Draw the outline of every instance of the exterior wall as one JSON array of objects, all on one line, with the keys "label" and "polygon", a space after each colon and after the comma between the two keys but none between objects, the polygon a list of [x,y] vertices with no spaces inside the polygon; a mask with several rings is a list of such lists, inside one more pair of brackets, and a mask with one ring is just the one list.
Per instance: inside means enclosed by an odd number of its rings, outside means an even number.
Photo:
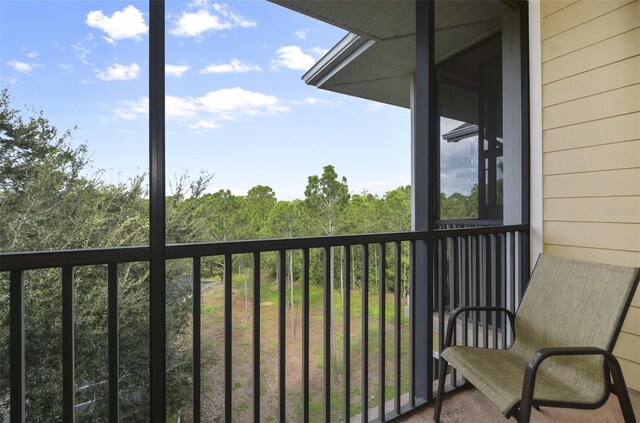
[{"label": "exterior wall", "polygon": [[[542,101],[543,249],[545,253],[636,267],[640,267],[640,0],[543,0],[540,6]],[[635,297],[614,351],[621,362],[629,387],[640,391],[640,291]]]}]

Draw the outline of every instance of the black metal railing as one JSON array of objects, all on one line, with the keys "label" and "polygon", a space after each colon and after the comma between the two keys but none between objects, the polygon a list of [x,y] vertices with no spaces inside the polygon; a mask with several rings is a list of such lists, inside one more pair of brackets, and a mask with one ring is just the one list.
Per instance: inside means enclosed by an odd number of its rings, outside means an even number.
[{"label": "black metal railing", "polygon": [[[445,229],[428,232],[414,232],[170,245],[164,251],[167,260],[188,259],[191,263],[193,299],[192,318],[192,422],[200,422],[202,394],[201,389],[202,354],[201,290],[202,258],[222,256],[225,270],[223,281],[223,372],[219,377],[224,386],[223,421],[233,421],[233,321],[238,318],[232,312],[232,268],[234,255],[251,255],[253,281],[261,281],[261,258],[265,252],[277,253],[277,341],[277,413],[280,422],[286,420],[289,397],[287,393],[286,269],[287,251],[296,251],[301,260],[300,276],[302,325],[301,352],[300,419],[310,421],[310,339],[321,334],[310,333],[310,253],[322,252],[322,283],[324,288],[322,349],[323,421],[337,419],[332,413],[331,344],[330,321],[337,318],[329,309],[333,297],[331,249],[341,250],[345,286],[342,313],[342,420],[346,421],[359,414],[363,423],[377,415],[378,421],[391,421],[429,403],[432,398],[417,402],[416,380],[436,381],[435,361],[425,374],[415,374],[415,362],[426,357],[416,357],[415,333],[431,329],[434,333],[433,361],[437,358],[444,339],[446,314],[457,306],[473,304],[499,306],[516,310],[528,279],[528,225]],[[25,418],[25,272],[36,269],[62,268],[62,351],[63,421],[73,421],[76,410],[76,392],[74,348],[74,271],[81,266],[106,266],[108,313],[108,404],[109,421],[118,421],[121,371],[119,367],[118,320],[118,268],[128,263],[150,261],[149,247],[126,247],[104,249],[0,254],[0,271],[9,273],[10,337],[10,421],[22,422]],[[462,344],[497,348],[509,345],[507,322],[490,314],[471,313],[458,319],[455,339]],[[253,386],[251,420],[260,421],[261,413],[261,366],[261,283],[253,283],[251,304],[253,329],[251,354]],[[352,405],[353,392],[352,345],[351,279],[354,265],[358,265],[361,284],[360,370],[359,404]],[[370,371],[369,313],[375,305],[370,303],[370,286],[379,289],[378,317],[377,376],[373,377]],[[425,283],[431,296],[427,306],[434,319],[431,323],[416,321],[414,292]],[[416,257],[417,242],[432,243],[433,263],[430,273],[421,278],[416,273],[416,263],[423,257]],[[385,314],[387,292],[393,295],[393,326],[387,325]],[[393,364],[388,365],[386,334],[393,327]],[[408,320],[408,339],[401,338],[403,317]],[[409,259],[407,277],[402,276],[403,256]],[[454,389],[460,383],[452,372],[449,389]],[[408,367],[407,380],[402,380],[402,367]],[[403,290],[409,299],[407,307],[403,309]],[[385,393],[392,378],[392,396]],[[379,392],[370,392],[371,378]],[[377,273],[377,281],[371,279],[371,270]],[[403,346],[409,350],[405,359],[402,353]]]}]

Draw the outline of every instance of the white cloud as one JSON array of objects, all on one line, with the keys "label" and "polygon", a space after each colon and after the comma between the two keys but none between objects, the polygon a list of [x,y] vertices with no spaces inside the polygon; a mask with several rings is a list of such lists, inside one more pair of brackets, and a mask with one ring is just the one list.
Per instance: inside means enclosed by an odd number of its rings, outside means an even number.
[{"label": "white cloud", "polygon": [[294,33],[298,38],[302,40],[306,40],[309,30],[307,29],[302,29],[294,31]]},{"label": "white cloud", "polygon": [[140,36],[148,32],[148,28],[145,22],[142,12],[132,5],[129,5],[122,10],[114,12],[110,17],[99,10],[92,11],[88,14],[85,22],[88,26],[102,30],[107,34],[106,40],[110,42],[125,39],[129,39],[140,40]]},{"label": "white cloud", "polygon": [[190,125],[190,127],[198,132],[202,132],[207,130],[219,128],[220,126],[216,121],[211,119],[207,120],[205,119],[201,119],[203,120],[200,120],[194,124]]},{"label": "white cloud", "polygon": [[369,102],[366,107],[366,111],[376,111],[382,109],[384,105],[382,103],[374,102]]},{"label": "white cloud", "polygon": [[130,80],[138,78],[140,75],[140,68],[138,64],[134,63],[130,65],[122,65],[114,62],[114,66],[108,66],[106,70],[97,73],[97,77],[105,81],[120,80]]},{"label": "white cloud", "polygon": [[229,10],[228,4],[214,3],[213,8],[221,15],[226,18],[230,20],[234,26],[239,26],[245,28],[255,27],[257,24],[255,21],[241,16]]},{"label": "white cloud", "polygon": [[148,97],[142,97],[135,101],[121,101],[121,107],[114,110],[115,117],[124,120],[130,120],[128,121],[137,120],[140,116],[144,116],[148,114],[149,105],[149,101]]},{"label": "white cloud", "polygon": [[[167,95],[165,100],[167,120],[190,122],[190,127],[198,131],[212,129],[220,127],[219,121],[230,121],[262,115],[284,113],[290,111],[289,107],[283,105],[277,97],[258,92],[254,92],[237,87],[208,92],[200,97],[180,97]],[[114,110],[114,118],[132,121],[148,115],[149,101],[147,97],[142,97],[135,101],[123,101],[120,106]]]},{"label": "white cloud", "polygon": [[174,96],[168,95],[165,98],[165,105],[166,115],[168,119],[174,119],[179,120],[192,118],[196,118],[198,113],[198,106],[192,98],[188,97],[181,98]]},{"label": "white cloud", "polygon": [[72,69],[72,65],[70,64],[66,64],[62,63],[64,64],[58,64],[58,66],[62,69],[67,71]]},{"label": "white cloud", "polygon": [[191,66],[187,65],[176,65],[166,64],[165,67],[165,73],[170,76],[173,76],[179,78],[183,76],[187,71],[191,69]]},{"label": "white cloud", "polygon": [[71,44],[71,46],[74,50],[76,54],[76,58],[82,62],[84,64],[89,65],[94,65],[86,59],[88,55],[91,51],[78,42],[79,43]]},{"label": "white cloud", "polygon": [[254,116],[267,113],[274,114],[290,111],[288,107],[282,106],[278,98],[272,95],[267,95],[262,93],[245,90],[239,87],[227,89],[222,89],[210,92],[201,97],[197,100],[200,105],[202,110],[209,113],[222,115],[226,119],[231,120],[244,116]]},{"label": "white cloud", "polygon": [[328,104],[329,102],[330,101],[314,97],[307,97],[302,100],[294,100],[290,101],[294,104],[299,105],[309,105]]},{"label": "white cloud", "polygon": [[220,64],[210,64],[205,68],[200,70],[199,73],[203,74],[218,73],[244,73],[254,71],[262,71],[261,67],[256,65],[248,64],[234,58],[230,63]]},{"label": "white cloud", "polygon": [[35,51],[31,51],[25,54],[25,56],[29,58],[33,59],[39,56],[39,53]]},{"label": "white cloud", "polygon": [[196,1],[188,5],[192,8],[199,7],[201,9],[193,12],[184,11],[174,26],[169,32],[173,35],[187,37],[198,37],[207,32],[226,30],[236,27],[250,28],[256,26],[256,22],[241,16],[229,10],[228,6],[225,4],[214,3],[210,8],[208,1]]},{"label": "white cloud", "polygon": [[290,46],[284,46],[277,50],[277,57],[271,60],[271,69],[276,70],[283,68],[305,71],[311,68],[315,64],[316,60],[312,55],[304,53],[299,46],[292,45]]},{"label": "white cloud", "polygon": [[33,65],[28,63],[23,62],[13,59],[15,60],[8,61],[6,64],[14,69],[15,71],[23,73],[30,73],[33,69]]}]

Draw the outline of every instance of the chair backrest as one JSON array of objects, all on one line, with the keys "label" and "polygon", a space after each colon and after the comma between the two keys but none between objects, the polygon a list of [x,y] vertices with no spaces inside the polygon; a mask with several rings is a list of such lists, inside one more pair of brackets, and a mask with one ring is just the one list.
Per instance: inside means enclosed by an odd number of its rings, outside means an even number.
[{"label": "chair backrest", "polygon": [[[516,316],[516,339],[512,347],[514,351],[527,358],[538,349],[546,347],[581,346],[593,346],[612,351],[614,344],[640,278],[639,269],[576,260],[545,255],[541,255],[536,265],[526,292]],[[591,385],[588,389],[597,389],[602,394],[604,388],[603,363],[599,358],[576,359],[576,357],[551,359],[540,369],[559,377],[575,379],[575,383]]]}]

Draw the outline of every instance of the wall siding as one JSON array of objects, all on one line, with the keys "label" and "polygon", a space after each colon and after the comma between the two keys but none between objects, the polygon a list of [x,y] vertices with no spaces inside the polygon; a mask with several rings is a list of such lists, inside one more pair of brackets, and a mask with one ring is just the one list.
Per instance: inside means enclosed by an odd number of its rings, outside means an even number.
[{"label": "wall siding", "polygon": [[[580,1],[543,0],[541,4],[543,191],[544,253],[628,266],[640,267],[640,0]],[[614,352],[620,359],[628,384],[632,389],[640,390],[640,292],[637,291]]]}]

